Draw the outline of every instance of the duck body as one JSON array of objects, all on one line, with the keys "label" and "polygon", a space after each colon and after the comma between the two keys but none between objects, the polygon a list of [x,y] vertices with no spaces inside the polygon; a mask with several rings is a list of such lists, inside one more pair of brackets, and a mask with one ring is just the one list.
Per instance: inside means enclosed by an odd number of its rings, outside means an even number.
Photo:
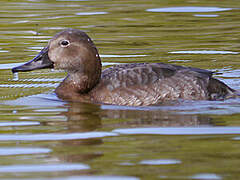
[{"label": "duck body", "polygon": [[94,102],[103,102],[109,104],[113,104],[133,106],[146,106],[160,104],[166,101],[171,101],[180,99],[191,100],[221,100],[234,94],[234,90],[233,90],[219,80],[212,78],[212,72],[205,70],[161,63],[135,63],[133,64],[127,64],[119,65],[106,69],[102,73],[102,77],[98,85],[89,92],[89,95]]},{"label": "duck body", "polygon": [[172,101],[180,99],[191,100],[221,100],[233,96],[235,91],[222,82],[212,77],[212,72],[207,70],[162,63],[138,63],[117,65],[101,71],[101,61],[97,50],[94,44],[87,34],[79,30],[71,29],[56,34],[46,47],[32,60],[23,65],[13,68],[12,72],[25,71],[30,71],[35,69],[50,68],[62,69],[67,71],[68,75],[60,84],[55,91],[59,98],[70,101],[95,102],[93,103],[110,104],[132,106],[144,106],[160,104],[166,101]]}]

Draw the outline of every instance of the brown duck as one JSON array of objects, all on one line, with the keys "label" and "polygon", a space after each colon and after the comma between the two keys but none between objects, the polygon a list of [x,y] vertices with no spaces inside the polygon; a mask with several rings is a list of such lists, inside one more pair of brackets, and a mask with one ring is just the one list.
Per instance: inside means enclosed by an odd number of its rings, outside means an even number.
[{"label": "brown duck", "polygon": [[46,47],[32,60],[23,65],[13,68],[11,72],[29,71],[37,69],[50,68],[61,69],[67,71],[68,75],[60,84],[55,91],[59,98],[69,101],[75,101],[132,106],[146,106],[159,104],[163,102],[181,99],[190,100],[219,100],[233,96],[235,91],[222,82],[212,77],[212,72],[207,70],[161,63],[138,63],[117,65],[106,69],[102,71],[101,60],[96,47],[88,35],[82,31],[74,29],[68,29],[57,34],[51,39]]}]

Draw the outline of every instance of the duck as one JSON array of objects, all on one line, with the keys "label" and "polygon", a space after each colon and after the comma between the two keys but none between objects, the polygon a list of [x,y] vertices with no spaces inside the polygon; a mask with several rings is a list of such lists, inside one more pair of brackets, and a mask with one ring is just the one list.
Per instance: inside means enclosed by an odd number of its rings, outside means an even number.
[{"label": "duck", "polygon": [[91,38],[83,31],[76,29],[67,29],[56,34],[40,52],[35,58],[24,64],[13,68],[12,73],[30,71],[38,69],[51,68],[65,70],[68,74],[55,90],[56,95],[61,99],[65,101],[80,102],[87,102],[99,104],[105,104],[125,106],[148,106],[161,104],[165,102],[183,100],[223,100],[234,96],[237,92],[228,86],[223,82],[213,77],[213,72],[208,70],[192,67],[181,66],[172,64],[162,63],[132,63],[116,65],[102,70],[101,58],[95,45]]}]

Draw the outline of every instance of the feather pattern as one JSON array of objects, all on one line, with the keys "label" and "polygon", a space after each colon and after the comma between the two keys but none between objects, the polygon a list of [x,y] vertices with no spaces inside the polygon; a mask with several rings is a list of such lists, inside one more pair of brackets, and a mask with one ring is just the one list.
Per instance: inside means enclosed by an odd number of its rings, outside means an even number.
[{"label": "feather pattern", "polygon": [[114,66],[103,71],[100,83],[95,87],[91,93],[94,101],[99,102],[103,102],[109,104],[113,104],[135,106],[144,106],[162,103],[162,102],[167,101],[180,99],[193,100],[210,100],[217,97],[214,94],[218,93],[218,99],[223,98],[232,92],[233,90],[225,86],[217,92],[209,92],[210,87],[214,87],[214,84],[210,84],[209,82],[215,80],[215,86],[219,85],[219,81],[213,78],[211,71],[195,68],[174,65],[161,63],[136,63],[132,64],[125,64]]}]

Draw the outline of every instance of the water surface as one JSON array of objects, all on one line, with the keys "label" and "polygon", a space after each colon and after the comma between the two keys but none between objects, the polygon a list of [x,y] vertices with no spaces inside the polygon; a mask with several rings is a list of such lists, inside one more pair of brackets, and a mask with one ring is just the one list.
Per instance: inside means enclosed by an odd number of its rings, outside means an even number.
[{"label": "water surface", "polygon": [[7,179],[124,179],[128,180],[147,179],[239,179],[240,129],[240,98],[216,102],[212,101],[180,101],[149,107],[131,107],[65,102],[57,98],[53,91],[63,79],[66,73],[61,71],[51,70],[40,70],[18,74],[14,79],[10,69],[32,59],[47,43],[54,34],[66,28],[74,28],[84,30],[94,41],[99,50],[102,61],[105,68],[116,64],[138,62],[162,62],[207,69],[215,72],[215,76],[233,88],[240,90],[239,55],[240,20],[239,1],[184,1],[151,1],[127,1],[59,0],[55,1],[45,0],[30,0],[10,1],[2,0],[0,8],[0,60],[0,154],[1,158],[0,167],[0,179]]}]

